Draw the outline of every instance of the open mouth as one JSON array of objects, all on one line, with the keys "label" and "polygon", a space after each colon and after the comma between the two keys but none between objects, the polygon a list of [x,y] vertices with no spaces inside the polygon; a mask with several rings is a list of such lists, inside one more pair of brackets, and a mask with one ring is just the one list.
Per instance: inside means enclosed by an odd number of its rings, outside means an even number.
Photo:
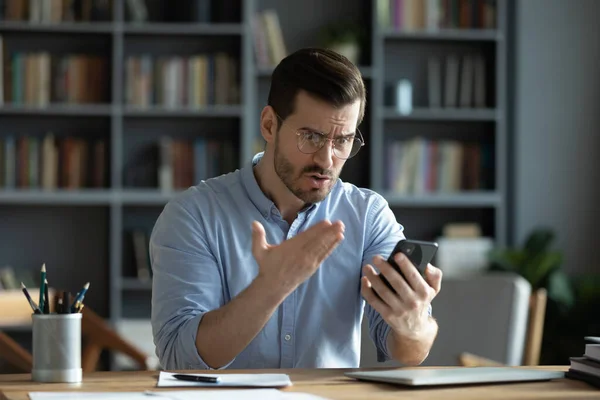
[{"label": "open mouth", "polygon": [[324,187],[326,183],[330,180],[330,177],[325,175],[315,174],[310,174],[312,175],[308,175],[308,178],[311,183],[311,185],[315,188],[320,188]]}]

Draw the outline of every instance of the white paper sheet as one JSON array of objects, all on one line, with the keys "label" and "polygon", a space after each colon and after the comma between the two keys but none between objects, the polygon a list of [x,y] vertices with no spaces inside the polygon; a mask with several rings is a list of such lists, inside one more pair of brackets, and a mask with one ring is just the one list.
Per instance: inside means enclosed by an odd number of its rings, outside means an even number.
[{"label": "white paper sheet", "polygon": [[157,387],[268,387],[272,388],[279,387],[285,387],[293,384],[287,374],[266,374],[261,373],[253,374],[203,374],[187,374],[191,375],[216,376],[220,377],[220,382],[216,383],[198,382],[186,381],[178,380],[172,377],[175,373],[160,371]]},{"label": "white paper sheet", "polygon": [[321,397],[305,393],[283,392],[276,389],[239,389],[235,390],[225,389],[218,389],[216,390],[186,390],[164,391],[128,392],[98,393],[94,392],[33,392],[29,393],[30,400],[113,400],[121,399],[122,400],[195,400],[199,399],[206,400],[240,399],[249,400],[328,400]]},{"label": "white paper sheet", "polygon": [[[119,399],[128,400],[150,400],[153,398],[142,392],[109,392],[105,393],[91,392],[77,392],[30,392],[29,395],[30,400],[57,400],[61,399],[68,400],[115,400]],[[156,400],[160,400],[157,397]]]}]

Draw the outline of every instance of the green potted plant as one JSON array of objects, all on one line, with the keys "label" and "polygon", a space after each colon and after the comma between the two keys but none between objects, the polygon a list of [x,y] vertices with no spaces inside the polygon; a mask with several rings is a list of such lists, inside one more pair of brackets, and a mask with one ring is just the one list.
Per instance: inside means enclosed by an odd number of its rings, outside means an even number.
[{"label": "green potted plant", "polygon": [[363,31],[360,25],[352,22],[344,21],[340,21],[325,26],[321,31],[319,40],[322,46],[337,52],[343,55],[356,65],[359,63],[362,37],[363,35]]},{"label": "green potted plant", "polygon": [[548,228],[538,228],[531,232],[527,237],[523,245],[519,248],[500,248],[494,249],[489,253],[490,269],[494,271],[507,271],[517,273],[526,279],[532,285],[532,291],[542,288],[546,289],[549,300],[554,302],[564,312],[568,311],[574,304],[575,300],[574,290],[569,278],[562,269],[563,256],[561,252],[550,248],[551,243],[554,239],[554,233]]}]

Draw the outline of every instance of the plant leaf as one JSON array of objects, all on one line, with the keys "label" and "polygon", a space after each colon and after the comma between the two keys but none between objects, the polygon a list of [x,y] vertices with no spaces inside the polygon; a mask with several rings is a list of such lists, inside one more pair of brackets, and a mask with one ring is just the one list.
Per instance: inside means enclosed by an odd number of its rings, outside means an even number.
[{"label": "plant leaf", "polygon": [[575,297],[573,288],[567,275],[562,270],[556,270],[549,276],[548,285],[548,297],[551,298],[558,303],[569,308],[570,308],[574,305]]},{"label": "plant leaf", "polygon": [[488,252],[488,259],[490,263],[493,270],[514,271],[518,272],[523,258],[523,254],[519,250],[503,249],[496,249]]},{"label": "plant leaf", "polygon": [[525,243],[524,248],[526,252],[534,256],[547,250],[547,249],[554,238],[554,234],[552,230],[545,228],[540,228],[533,231],[528,237]]},{"label": "plant leaf", "polygon": [[562,255],[558,252],[552,252],[548,253],[541,253],[527,261],[523,268],[523,275],[526,275],[532,286],[535,289],[541,286],[553,272],[560,268],[562,261]]}]

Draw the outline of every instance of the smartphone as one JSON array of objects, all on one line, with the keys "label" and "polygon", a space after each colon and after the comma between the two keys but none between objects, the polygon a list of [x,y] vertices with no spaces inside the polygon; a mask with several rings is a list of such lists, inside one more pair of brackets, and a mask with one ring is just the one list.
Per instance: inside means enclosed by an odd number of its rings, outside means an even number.
[{"label": "smartphone", "polygon": [[[438,244],[435,242],[401,239],[396,245],[389,257],[387,261],[400,275],[404,276],[396,262],[393,260],[395,255],[400,252],[407,256],[407,257],[422,275],[424,275],[426,267],[432,260],[438,248]],[[394,290],[391,285],[381,273],[380,278],[390,289]]]}]

